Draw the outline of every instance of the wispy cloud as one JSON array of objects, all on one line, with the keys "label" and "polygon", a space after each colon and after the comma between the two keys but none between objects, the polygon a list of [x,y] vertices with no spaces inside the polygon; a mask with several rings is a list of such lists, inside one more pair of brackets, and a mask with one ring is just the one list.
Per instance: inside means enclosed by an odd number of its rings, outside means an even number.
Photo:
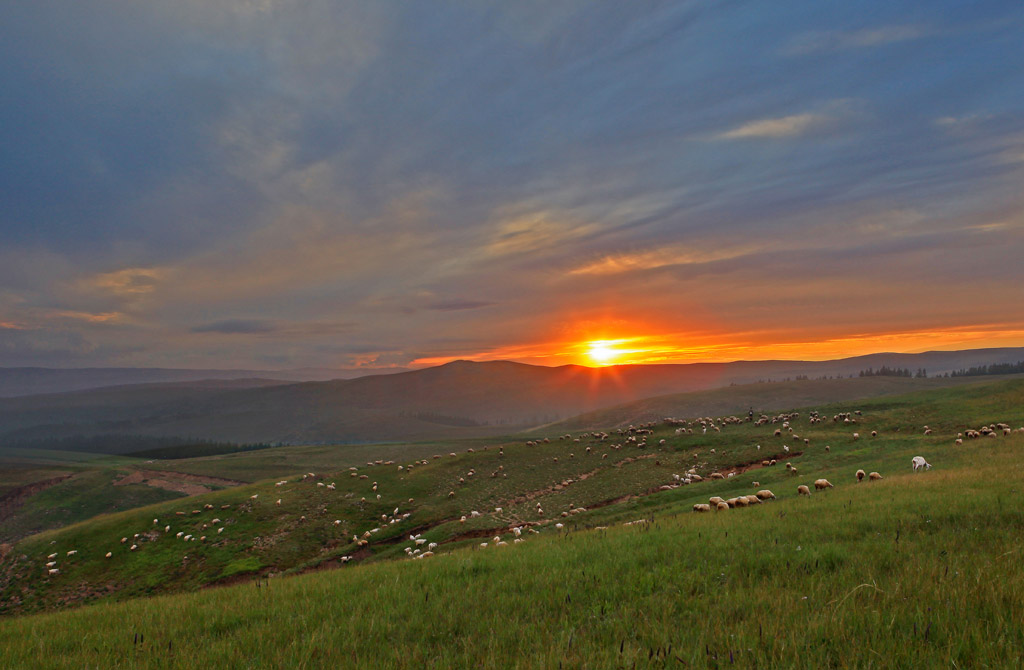
[{"label": "wispy cloud", "polygon": [[227,319],[193,327],[191,331],[197,333],[245,334],[263,334],[275,331],[277,327],[273,322],[259,319]]},{"label": "wispy cloud", "polygon": [[82,311],[70,310],[40,310],[39,314],[46,319],[81,321],[96,324],[117,322],[124,319],[125,315],[120,312],[112,312],[94,313]]},{"label": "wispy cloud", "polygon": [[755,120],[728,131],[718,134],[716,138],[729,140],[759,138],[788,138],[800,136],[824,127],[832,121],[831,117],[821,114],[805,113],[783,117]]},{"label": "wispy cloud", "polygon": [[698,265],[736,258],[764,249],[765,245],[730,245],[726,247],[703,249],[690,245],[672,245],[668,247],[628,253],[609,254],[583,264],[569,270],[569,275],[610,275],[684,265]]},{"label": "wispy cloud", "polygon": [[156,287],[163,273],[157,268],[126,268],[120,270],[98,274],[85,280],[84,283],[106,290],[118,295],[134,295],[151,293]]},{"label": "wispy cloud", "polygon": [[712,138],[720,140],[769,139],[789,139],[822,134],[832,131],[868,116],[865,103],[861,100],[845,98],[832,100],[819,105],[812,111],[791,115],[758,119],[744,123],[736,127],[717,134]]},{"label": "wispy cloud", "polygon": [[441,311],[455,311],[474,310],[494,305],[496,303],[485,301],[481,301],[457,299],[442,301],[429,304],[426,309]]},{"label": "wispy cloud", "polygon": [[816,31],[804,33],[790,40],[782,51],[789,55],[803,55],[829,51],[870,48],[919,39],[936,34],[936,30],[930,26],[917,24],[892,24],[851,31]]}]

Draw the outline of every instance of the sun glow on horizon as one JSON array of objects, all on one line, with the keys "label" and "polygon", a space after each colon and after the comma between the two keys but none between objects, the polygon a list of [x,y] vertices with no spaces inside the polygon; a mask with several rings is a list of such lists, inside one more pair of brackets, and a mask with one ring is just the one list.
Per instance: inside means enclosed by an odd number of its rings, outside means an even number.
[{"label": "sun glow on horizon", "polygon": [[626,340],[596,340],[587,343],[587,356],[598,365],[603,366],[613,365],[621,357],[626,354],[631,353],[617,348],[617,345],[621,345]]}]

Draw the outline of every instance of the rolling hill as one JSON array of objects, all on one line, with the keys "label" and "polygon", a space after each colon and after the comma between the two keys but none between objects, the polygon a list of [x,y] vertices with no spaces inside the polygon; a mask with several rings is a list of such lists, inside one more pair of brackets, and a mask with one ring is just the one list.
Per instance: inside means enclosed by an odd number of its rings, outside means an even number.
[{"label": "rolling hill", "polygon": [[[718,429],[702,434],[700,421],[688,416],[691,433],[663,423],[628,431],[504,443],[503,449],[451,444],[449,453],[315,473],[293,474],[92,519],[0,548],[0,615],[0,641],[14,667],[157,667],[374,665],[378,667],[555,667],[563,660],[576,667],[876,667],[1015,667],[1024,641],[1017,616],[1024,604],[1016,542],[1024,522],[1013,500],[1024,479],[1019,453],[1024,440],[1021,379],[1009,379],[857,402],[852,425],[831,418],[854,405],[817,405],[760,422],[714,420]],[[1014,429],[956,445],[957,432],[1005,421]],[[727,510],[701,515],[690,510],[714,496],[735,500]],[[911,473],[909,459],[921,453],[935,466],[929,473]],[[798,495],[797,484],[809,484],[826,477],[835,487]],[[767,487],[775,499],[741,506],[739,499]],[[883,479],[859,483],[853,474],[860,468],[881,471]],[[691,467],[705,476],[686,485],[674,477]],[[762,463],[779,455],[776,468]]]},{"label": "rolling hill", "polygon": [[848,377],[864,369],[884,366],[916,369],[928,365],[931,374],[991,362],[1015,362],[1024,358],[1024,348],[917,354],[881,354],[824,362],[772,361],[679,365],[643,365],[591,368],[580,366],[542,367],[502,361],[478,363],[461,361],[416,371],[343,380],[237,388],[197,383],[138,385],[0,400],[0,444],[23,444],[46,439],[99,435],[131,435],[199,438],[244,443],[351,443],[491,436],[516,432],[586,412],[665,394],[702,390],[769,379],[806,378],[803,383],[822,377]]},{"label": "rolling hill", "polygon": [[304,368],[287,370],[189,369],[157,368],[78,368],[0,367],[0,398],[79,391],[98,388],[136,384],[188,382],[198,382],[206,380],[245,380],[250,379],[273,380],[280,383],[353,378],[370,374],[386,374],[404,371],[404,369],[381,369],[377,370]]}]

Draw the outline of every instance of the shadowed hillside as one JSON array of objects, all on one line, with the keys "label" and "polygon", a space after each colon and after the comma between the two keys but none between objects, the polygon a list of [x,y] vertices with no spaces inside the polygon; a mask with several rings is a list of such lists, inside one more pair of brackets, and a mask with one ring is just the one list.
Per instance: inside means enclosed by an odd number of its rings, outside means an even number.
[{"label": "shadowed hillside", "polygon": [[[883,366],[917,369],[928,365],[930,374],[985,363],[1021,360],[1024,349],[1001,349],[907,355],[883,354],[824,362],[771,361],[713,364],[616,366],[593,368],[572,365],[552,368],[500,361],[481,363],[460,361],[418,371],[334,381],[233,388],[239,382],[162,384],[116,387],[73,393],[0,400],[0,444],[37,444],[40,439],[103,435],[134,435],[205,439],[241,443],[348,443],[495,436],[561,420],[581,413],[666,394],[701,390],[766,380],[803,379],[799,384],[831,382],[867,395],[932,387],[905,382],[921,381],[940,386],[945,380],[916,380],[893,377],[872,377],[875,383],[858,383],[858,371]],[[780,392],[787,403],[801,402],[801,397],[776,384],[764,384],[768,396]],[[816,386],[809,386],[803,399],[815,397]],[[726,409],[732,413],[746,408],[734,403]]]}]

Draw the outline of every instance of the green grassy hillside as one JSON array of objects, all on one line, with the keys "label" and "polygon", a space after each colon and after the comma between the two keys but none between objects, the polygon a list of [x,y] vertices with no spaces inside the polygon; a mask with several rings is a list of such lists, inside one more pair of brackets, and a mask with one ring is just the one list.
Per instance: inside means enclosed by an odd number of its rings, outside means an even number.
[{"label": "green grassy hillside", "polygon": [[[1018,667],[1024,655],[1024,573],[1018,565],[1024,515],[1017,501],[1024,482],[1024,433],[954,442],[957,433],[992,423],[1024,424],[1024,382],[1006,381],[818,408],[825,420],[812,425],[808,408],[789,420],[798,440],[778,423],[725,425],[717,431],[676,436],[674,426],[657,427],[644,450],[632,443],[613,452],[638,459],[606,470],[591,460],[585,480],[578,466],[611,444],[608,440],[554,441],[536,446],[519,444],[434,459],[410,473],[386,466],[365,467],[369,480],[348,477],[346,494],[297,477],[278,488],[270,482],[204,496],[216,508],[178,518],[173,503],[107,517],[22,541],[4,559],[6,603],[21,599],[10,611],[60,607],[91,599],[105,602],[64,612],[0,620],[0,644],[11,667],[341,667],[534,668],[571,667],[914,667]],[[729,479],[696,483],[612,503],[695,462],[702,472],[729,468],[780,451],[785,443],[798,474],[776,467],[748,469]],[[755,491],[753,480],[777,494],[776,502],[708,514],[690,512],[693,503]],[[173,528],[198,527],[217,514],[226,529],[217,542],[183,542],[161,528],[148,540],[157,513],[168,514]],[[369,518],[359,514],[396,505],[413,515],[372,535],[367,548],[344,544]],[[276,577],[289,562],[311,566],[342,552],[358,557],[338,569],[290,578]],[[209,575],[238,586],[117,603],[112,598],[200,586]],[[381,560],[403,556],[410,532],[443,543],[425,560]],[[795,487],[826,476],[836,488],[797,497]],[[113,536],[133,529],[148,536],[133,553]],[[453,515],[485,504],[503,506],[460,525]],[[62,573],[52,578],[42,576],[46,554],[57,552]],[[508,527],[530,521],[540,524],[518,544]],[[929,472],[911,473],[910,457],[921,454],[935,466]],[[882,481],[856,483],[857,468],[882,472]],[[831,421],[838,411],[860,411],[855,425]],[[462,487],[450,478],[471,468],[478,474]],[[569,500],[589,510],[562,518]],[[343,518],[344,531],[332,536],[333,517]],[[509,478],[488,476],[495,465],[503,465]],[[382,501],[368,487],[377,480]],[[101,558],[111,545],[117,556]]]},{"label": "green grassy hillside", "polygon": [[536,429],[544,432],[557,431],[592,430],[660,420],[665,417],[718,416],[726,414],[745,416],[750,407],[757,412],[776,412],[796,407],[806,407],[828,403],[860,402],[871,398],[966,385],[975,385],[1005,379],[1022,379],[1024,375],[1008,375],[981,380],[977,377],[911,378],[879,376],[844,379],[820,379],[737,385],[705,391],[663,395],[579,415],[558,423]]}]

